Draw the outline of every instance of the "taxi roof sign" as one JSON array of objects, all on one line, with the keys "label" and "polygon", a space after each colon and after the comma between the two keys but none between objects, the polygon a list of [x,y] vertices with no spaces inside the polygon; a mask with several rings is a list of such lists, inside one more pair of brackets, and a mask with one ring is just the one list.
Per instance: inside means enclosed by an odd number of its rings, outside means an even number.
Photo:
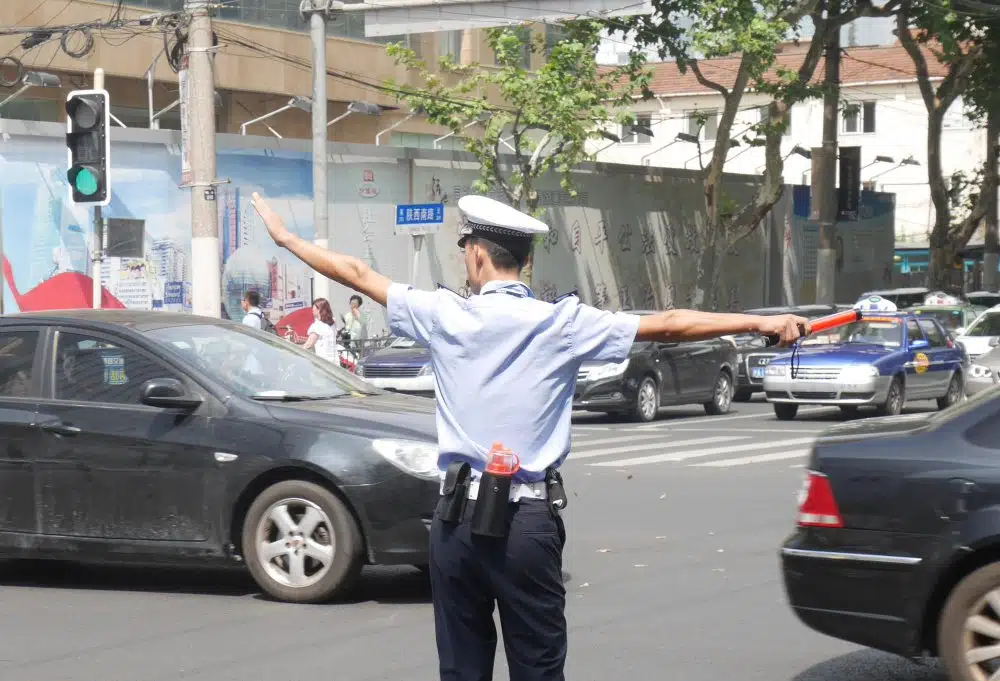
[{"label": "taxi roof sign", "polygon": [[898,312],[896,304],[889,300],[877,295],[873,295],[865,298],[855,303],[854,309],[866,312]]},{"label": "taxi roof sign", "polygon": [[925,296],[924,305],[927,306],[936,306],[940,305],[955,306],[959,306],[963,303],[957,298],[940,291],[936,291]]}]

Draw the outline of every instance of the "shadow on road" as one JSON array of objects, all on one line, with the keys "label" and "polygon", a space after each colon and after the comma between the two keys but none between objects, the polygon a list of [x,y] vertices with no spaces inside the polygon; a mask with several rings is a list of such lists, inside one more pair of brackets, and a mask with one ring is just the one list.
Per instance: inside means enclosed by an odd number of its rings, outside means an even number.
[{"label": "shadow on road", "polygon": [[[171,593],[228,597],[254,597],[263,600],[267,600],[248,573],[242,569],[153,568],[133,566],[92,566],[59,561],[23,561],[0,562],[0,586],[7,587]],[[410,567],[401,568],[367,568],[351,593],[337,602],[342,603],[373,602],[399,604],[430,603],[429,581],[425,575]]]},{"label": "shadow on road", "polygon": [[947,677],[941,666],[935,661],[923,666],[894,655],[866,649],[846,654],[817,664],[795,676],[791,681],[947,681]]}]

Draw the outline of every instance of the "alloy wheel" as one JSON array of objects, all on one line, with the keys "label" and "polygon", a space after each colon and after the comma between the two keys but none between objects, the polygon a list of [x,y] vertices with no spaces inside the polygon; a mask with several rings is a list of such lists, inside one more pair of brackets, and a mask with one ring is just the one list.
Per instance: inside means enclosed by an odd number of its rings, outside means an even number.
[{"label": "alloy wheel", "polygon": [[728,374],[722,373],[719,377],[716,384],[715,399],[716,405],[719,411],[725,413],[728,409],[732,400],[732,388]]},{"label": "alloy wheel", "polygon": [[335,541],[332,522],[325,512],[313,502],[299,498],[282,499],[271,505],[261,517],[256,533],[260,561],[269,577],[280,584],[295,588],[308,587],[320,581],[330,569],[335,553]]},{"label": "alloy wheel", "polygon": [[639,407],[641,414],[645,420],[651,420],[655,417],[657,408],[656,403],[655,385],[649,380],[645,380],[640,388],[639,395]]},{"label": "alloy wheel", "polygon": [[962,647],[970,678],[976,681],[988,681],[1000,678],[1000,587],[990,591],[974,604],[965,623],[962,639]]}]

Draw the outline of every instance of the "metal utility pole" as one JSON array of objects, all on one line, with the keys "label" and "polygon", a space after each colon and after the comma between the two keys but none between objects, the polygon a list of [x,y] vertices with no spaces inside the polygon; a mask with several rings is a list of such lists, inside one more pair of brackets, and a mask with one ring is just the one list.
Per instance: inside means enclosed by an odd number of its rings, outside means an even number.
[{"label": "metal utility pole", "polygon": [[191,191],[192,239],[192,310],[194,314],[219,318],[221,314],[221,269],[216,192],[216,142],[214,73],[212,59],[213,49],[213,34],[209,0],[186,0],[185,8],[191,17],[188,42],[190,105],[187,110],[191,147],[189,152],[192,175]]},{"label": "metal utility pole", "polygon": [[[102,206],[96,205],[93,209],[93,243],[92,266],[92,309],[101,309],[103,296],[102,281],[102,264],[107,245],[107,236],[104,223]],[[101,90],[105,88],[105,74],[103,68],[96,68],[94,75],[94,89]],[[106,104],[110,107],[110,101]]]},{"label": "metal utility pole", "polygon": [[[830,31],[825,48],[825,68],[823,114],[823,130],[822,147],[818,155],[814,149],[814,171],[812,175],[812,193],[814,204],[813,214],[819,219],[819,242],[817,254],[816,281],[816,304],[833,304],[835,300],[836,252],[836,228],[838,208],[837,173],[840,78],[840,27]],[[829,0],[827,7],[827,20],[831,21],[840,14],[840,0]]]},{"label": "metal utility pole", "polygon": [[[1000,226],[998,220],[998,194],[996,189],[988,195],[987,211],[985,217],[984,252],[982,290],[993,292],[998,291],[998,261],[1000,261]],[[993,144],[997,137],[997,126],[1000,126],[1000,114],[995,114],[992,109],[987,115],[987,144]],[[987,172],[996,173],[998,152],[995,147],[987,150],[986,158],[991,167],[987,167]]]},{"label": "metal utility pole", "polygon": [[[327,118],[327,45],[326,34],[328,3],[324,0],[303,0],[299,11],[309,20],[312,46],[312,111],[313,200],[314,243],[323,248],[329,248],[327,188],[328,179],[327,150],[328,129]],[[313,278],[313,299],[320,298],[330,299],[330,280],[315,272]]]}]

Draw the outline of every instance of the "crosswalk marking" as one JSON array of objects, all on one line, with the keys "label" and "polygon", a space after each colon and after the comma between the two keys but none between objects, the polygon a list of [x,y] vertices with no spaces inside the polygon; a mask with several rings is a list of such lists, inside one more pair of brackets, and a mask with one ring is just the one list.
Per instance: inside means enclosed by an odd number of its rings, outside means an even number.
[{"label": "crosswalk marking", "polygon": [[[657,422],[640,425],[633,427],[637,430],[654,430],[669,427],[673,424],[694,421],[700,421],[708,423],[715,423],[726,421],[745,419],[760,419],[768,417],[774,418],[773,413],[767,412],[761,412],[757,413],[728,415],[720,416],[712,416],[696,415],[672,418]],[[814,408],[800,409],[797,414],[802,415],[814,413],[827,412],[831,412],[837,407],[816,407]]]},{"label": "crosswalk marking", "polygon": [[622,430],[622,434],[611,437],[595,439],[591,439],[582,437],[573,437],[574,449],[577,445],[586,446],[593,446],[617,443],[622,444],[627,444],[632,442],[651,441],[655,441],[662,438],[662,434],[653,433],[641,434],[626,434]]},{"label": "crosswalk marking", "polygon": [[[590,458],[656,449],[671,449],[723,442],[731,442],[735,440],[748,439],[750,437],[717,436],[717,437],[703,438],[670,442],[649,442],[629,447],[615,447],[592,450],[572,451],[568,460],[573,460],[585,458]],[[601,464],[588,464],[592,465],[603,465]]]},{"label": "crosswalk marking", "polygon": [[810,450],[806,449],[800,449],[787,452],[779,452],[768,454],[753,455],[744,457],[718,460],[687,465],[694,467],[731,467],[798,458],[809,455]]},{"label": "crosswalk marking", "polygon": [[[664,454],[592,463],[586,464],[590,466],[605,467],[614,467],[684,461],[689,459],[700,458],[716,455],[767,449],[775,449],[810,444],[815,441],[815,437],[803,438],[744,444],[671,454]],[[693,441],[683,441],[671,444],[675,447],[689,446]],[[739,438],[726,437],[721,439],[732,441]],[[607,453],[614,453],[613,449]]]}]

